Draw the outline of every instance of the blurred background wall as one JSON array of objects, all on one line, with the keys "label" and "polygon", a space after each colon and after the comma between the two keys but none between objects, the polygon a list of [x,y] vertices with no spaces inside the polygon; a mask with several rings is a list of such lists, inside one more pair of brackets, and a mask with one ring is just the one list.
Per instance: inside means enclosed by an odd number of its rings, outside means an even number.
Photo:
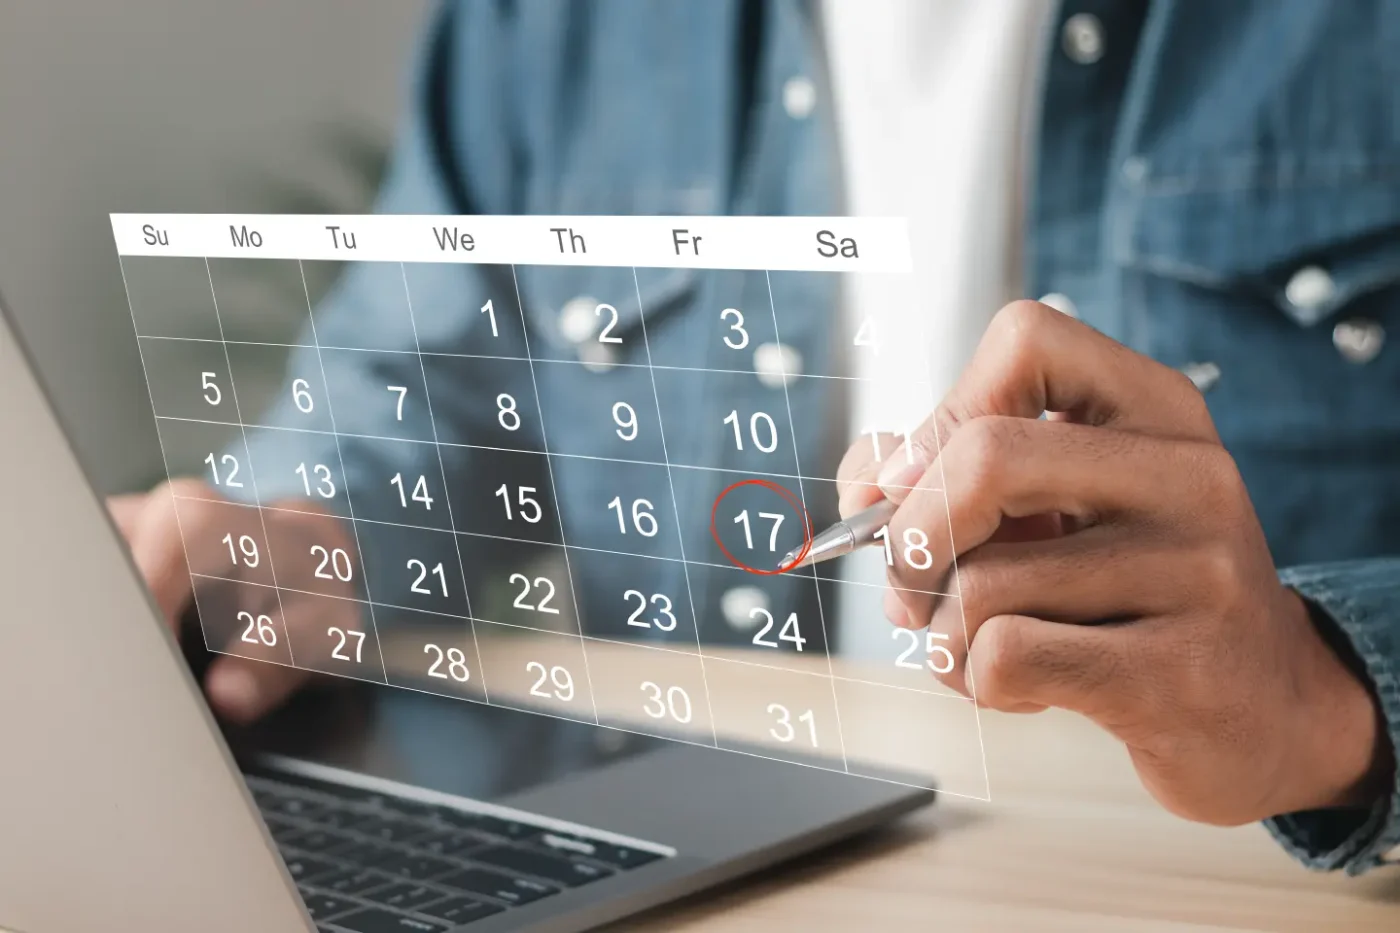
[{"label": "blurred background wall", "polygon": [[[0,0],[0,292],[11,306],[95,478],[106,492],[147,486],[165,476],[107,214],[113,211],[354,212],[368,209],[382,169],[427,0],[121,0]],[[259,280],[220,288],[219,299],[228,338],[279,341],[291,335],[290,309],[304,308],[300,281]],[[270,370],[260,386],[238,386],[243,409],[261,407],[278,374]],[[0,452],[22,451],[22,438],[0,438]],[[310,282],[313,296],[328,283]]]}]

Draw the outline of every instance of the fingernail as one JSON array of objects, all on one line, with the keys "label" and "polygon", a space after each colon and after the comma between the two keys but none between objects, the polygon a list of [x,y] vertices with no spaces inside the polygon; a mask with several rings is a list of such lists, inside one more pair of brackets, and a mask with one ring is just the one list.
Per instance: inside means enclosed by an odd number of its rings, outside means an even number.
[{"label": "fingernail", "polygon": [[917,447],[912,448],[912,460],[904,445],[891,454],[877,477],[877,485],[888,495],[890,490],[904,488],[900,491],[905,491],[916,484],[927,468]]},{"label": "fingernail", "polygon": [[257,681],[249,671],[239,668],[214,668],[209,675],[206,688],[213,704],[228,717],[239,720],[252,719],[260,699],[260,691]]}]

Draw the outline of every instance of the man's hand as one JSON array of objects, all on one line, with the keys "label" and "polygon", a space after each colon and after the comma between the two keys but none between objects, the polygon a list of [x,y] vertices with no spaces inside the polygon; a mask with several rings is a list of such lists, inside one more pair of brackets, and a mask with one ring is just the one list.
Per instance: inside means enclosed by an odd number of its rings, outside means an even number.
[{"label": "man's hand", "polygon": [[[337,519],[302,502],[287,510],[261,510],[231,503],[200,481],[184,479],[160,485],[148,493],[112,497],[107,505],[156,601],[173,630],[195,597],[194,581],[199,581],[200,608],[220,619],[202,619],[209,648],[237,652],[218,657],[208,670],[204,686],[210,703],[221,716],[245,724],[276,707],[310,675],[285,663],[288,633],[321,636],[332,625],[348,632],[363,628],[356,602],[324,596],[354,596],[353,587],[333,572],[315,574],[311,567],[322,550],[327,567],[349,567],[348,555],[356,553]],[[247,638],[241,637],[240,614],[253,622]],[[348,556],[343,562],[329,560],[339,550]],[[273,588],[274,569],[282,589]],[[258,625],[264,616],[273,623]]]},{"label": "man's hand", "polygon": [[[1220,442],[1202,397],[1186,377],[1041,304],[1020,301],[999,313],[959,383],[902,450],[887,436],[877,462],[868,438],[853,445],[842,464],[842,513],[849,515],[884,495],[901,504],[888,529],[892,556],[885,610],[896,625],[946,632],[958,663],[941,680],[993,709],[1026,712],[1056,706],[1086,714],[1125,743],[1144,786],[1170,811],[1199,821],[1235,825],[1295,810],[1367,802],[1385,765],[1383,729],[1369,692],[1324,642],[1300,597],[1279,583],[1265,539],[1236,466]],[[928,537],[927,557],[898,547],[909,530]]]}]

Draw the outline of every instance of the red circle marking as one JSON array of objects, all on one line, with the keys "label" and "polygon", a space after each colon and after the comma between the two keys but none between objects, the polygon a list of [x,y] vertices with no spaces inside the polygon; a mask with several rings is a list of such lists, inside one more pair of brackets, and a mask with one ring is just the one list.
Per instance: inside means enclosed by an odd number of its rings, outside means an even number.
[{"label": "red circle marking", "polygon": [[[736,566],[750,573],[761,575],[776,575],[788,572],[800,564],[810,551],[813,541],[813,531],[810,517],[802,502],[787,489],[775,483],[760,479],[746,479],[734,483],[724,489],[715,500],[712,510],[710,528],[714,540],[727,559]],[[718,534],[716,527],[716,517],[719,504],[729,493],[738,488],[747,485],[761,486],[777,493],[788,503],[801,518],[804,532],[803,536],[804,544],[792,561],[776,569],[762,569],[749,566],[735,557],[726,547]]]}]

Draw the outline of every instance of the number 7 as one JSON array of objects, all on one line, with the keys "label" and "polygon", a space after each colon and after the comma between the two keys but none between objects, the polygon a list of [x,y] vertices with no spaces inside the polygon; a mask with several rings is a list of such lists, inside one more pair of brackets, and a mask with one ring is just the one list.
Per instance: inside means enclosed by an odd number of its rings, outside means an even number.
[{"label": "number 7", "polygon": [[398,422],[403,420],[403,407],[407,392],[407,387],[403,386],[386,386],[386,390],[392,392],[397,392],[399,395],[397,402],[396,414]]}]

